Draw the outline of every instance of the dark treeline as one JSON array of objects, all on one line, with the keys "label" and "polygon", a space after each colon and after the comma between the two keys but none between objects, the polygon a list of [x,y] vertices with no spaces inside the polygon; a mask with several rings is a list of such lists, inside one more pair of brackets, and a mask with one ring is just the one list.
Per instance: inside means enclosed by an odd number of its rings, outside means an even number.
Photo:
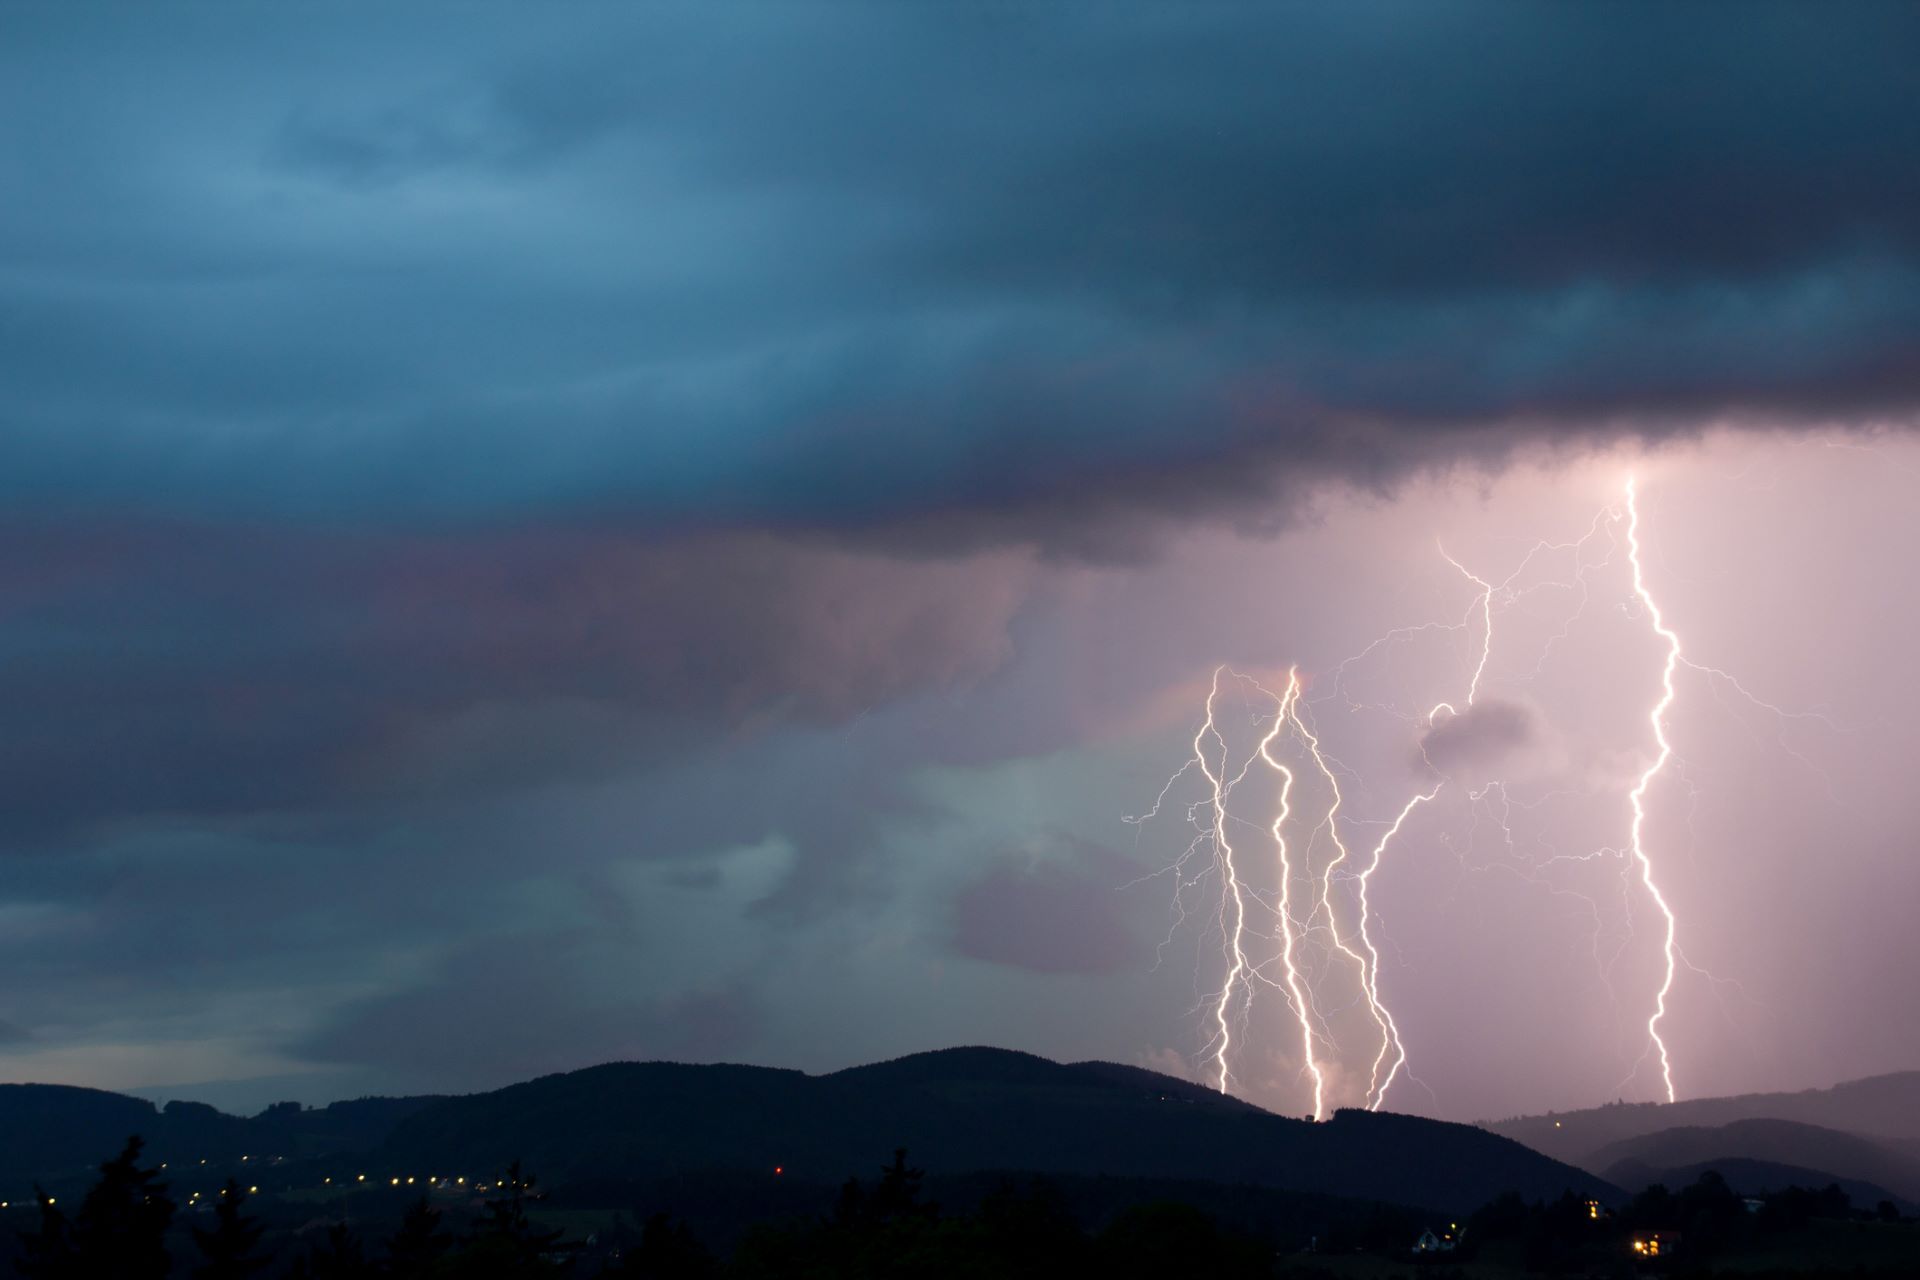
[{"label": "dark treeline", "polygon": [[[1817,1191],[1795,1187],[1759,1198],[1757,1205],[1734,1191],[1719,1173],[1708,1171],[1677,1193],[1660,1184],[1644,1189],[1617,1213],[1568,1194],[1553,1202],[1528,1204],[1515,1195],[1502,1196],[1470,1216],[1458,1255],[1463,1260],[1494,1255],[1535,1275],[1603,1274],[1625,1261],[1638,1267],[1696,1275],[1708,1275],[1714,1262],[1735,1253],[1747,1254],[1808,1227],[1811,1222],[1902,1221],[1894,1205],[1884,1201],[1868,1212],[1855,1212],[1846,1193],[1835,1185]],[[1866,1274],[1851,1263],[1842,1270],[1849,1275]],[[1792,1275],[1819,1274],[1793,1270]]]},{"label": "dark treeline", "polygon": [[115,1159],[101,1166],[99,1179],[71,1214],[43,1190],[38,1195],[38,1226],[20,1237],[15,1269],[30,1280],[160,1280],[183,1275],[198,1280],[244,1280],[249,1277],[285,1276],[311,1280],[386,1277],[396,1280],[475,1280],[560,1274],[567,1259],[560,1232],[536,1228],[525,1211],[536,1190],[534,1180],[513,1165],[499,1183],[501,1195],[459,1236],[442,1228],[442,1214],[423,1197],[409,1208],[392,1235],[370,1246],[344,1223],[332,1225],[317,1244],[272,1250],[263,1247],[264,1225],[248,1212],[249,1190],[230,1178],[215,1200],[208,1225],[188,1225],[189,1256],[176,1256],[183,1236],[174,1223],[179,1206],[171,1199],[159,1169],[140,1167],[141,1140],[135,1136]]},{"label": "dark treeline", "polygon": [[299,1280],[486,1280],[557,1276],[646,1277],[652,1280],[719,1280],[723,1277],[1049,1277],[1099,1272],[1118,1277],[1165,1277],[1198,1266],[1222,1280],[1271,1274],[1272,1244],[1221,1226],[1201,1210],[1177,1203],[1129,1208],[1096,1235],[1083,1230],[1063,1197],[1043,1181],[1001,1187],[968,1213],[949,1214],[922,1193],[923,1171],[908,1166],[903,1150],[871,1180],[848,1179],[829,1214],[754,1227],[724,1261],[680,1221],[665,1214],[593,1233],[591,1244],[563,1241],[561,1231],[539,1226],[527,1212],[537,1199],[535,1179],[515,1165],[499,1183],[501,1194],[458,1230],[423,1196],[413,1203],[394,1231],[370,1240],[347,1223],[332,1223],[312,1241],[288,1241],[272,1253],[261,1248],[262,1225],[248,1213],[248,1191],[231,1180],[217,1198],[211,1225],[190,1227],[191,1256],[178,1256],[177,1209],[157,1168],[141,1168],[138,1138],[100,1169],[100,1178],[72,1213],[41,1193],[38,1226],[21,1237],[15,1267],[30,1280],[239,1280],[243,1277],[287,1277]]},{"label": "dark treeline", "polygon": [[[74,1207],[40,1193],[37,1225],[18,1239],[14,1267],[28,1280],[282,1280],[486,1280],[527,1277],[646,1277],[652,1280],[712,1280],[1008,1277],[1018,1280],[1097,1274],[1123,1279],[1203,1274],[1217,1280],[1355,1275],[1336,1255],[1369,1254],[1393,1273],[1442,1279],[1478,1262],[1536,1274],[1627,1276],[1643,1270],[1710,1277],[1716,1260],[1822,1224],[1900,1221],[1891,1203],[1857,1214],[1839,1187],[1774,1193],[1755,1209],[1712,1172],[1678,1192],[1650,1187],[1616,1213],[1570,1194],[1548,1203],[1503,1196],[1471,1215],[1443,1255],[1422,1261],[1412,1254],[1411,1212],[1387,1207],[1309,1240],[1283,1239],[1228,1223],[1193,1205],[1172,1201],[1128,1205],[1091,1231],[1057,1186],[1041,1178],[1004,1182],[961,1212],[948,1212],[930,1197],[903,1149],[870,1179],[849,1178],[828,1210],[752,1226],[723,1257],[680,1218],[657,1212],[634,1223],[618,1215],[575,1239],[546,1222],[537,1181],[515,1163],[483,1204],[437,1208],[424,1194],[386,1222],[311,1221],[296,1230],[271,1231],[249,1208],[249,1190],[230,1180],[207,1210],[181,1216],[157,1167],[141,1167],[142,1143],[135,1137]],[[1837,1261],[1833,1270],[1744,1271],[1778,1277],[1907,1275],[1906,1269]],[[1657,1257],[1633,1252],[1658,1242]]]}]

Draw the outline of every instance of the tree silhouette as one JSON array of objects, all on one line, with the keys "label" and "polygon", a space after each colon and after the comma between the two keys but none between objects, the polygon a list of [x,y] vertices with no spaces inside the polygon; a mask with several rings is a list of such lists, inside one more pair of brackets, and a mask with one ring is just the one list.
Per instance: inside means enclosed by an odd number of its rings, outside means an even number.
[{"label": "tree silhouette", "polygon": [[720,1274],[720,1264],[684,1223],[673,1219],[667,1213],[655,1213],[644,1223],[639,1244],[625,1253],[618,1267],[607,1273],[612,1276],[650,1280],[707,1280]]},{"label": "tree silhouette", "polygon": [[34,1232],[20,1234],[21,1256],[16,1262],[18,1272],[31,1280],[61,1280],[81,1276],[69,1219],[45,1190],[36,1185],[35,1194],[39,1210],[38,1226]]},{"label": "tree silhouette", "polygon": [[305,1260],[306,1275],[312,1280],[362,1280],[375,1274],[374,1267],[365,1256],[360,1240],[346,1222],[331,1224],[323,1242],[312,1251]]},{"label": "tree silhouette", "polygon": [[424,1194],[407,1209],[398,1230],[387,1242],[387,1274],[398,1280],[427,1280],[452,1246],[452,1237],[440,1230],[441,1212],[431,1207]]},{"label": "tree silhouette", "polygon": [[163,1240],[175,1209],[157,1169],[138,1167],[143,1140],[131,1136],[119,1156],[100,1166],[100,1177],[70,1221],[45,1192],[39,1190],[40,1228],[23,1239],[24,1255],[19,1264],[21,1274],[41,1280],[63,1280],[67,1277],[85,1277],[89,1280],[159,1280],[167,1275],[170,1262]]},{"label": "tree silhouette", "polygon": [[562,1232],[537,1228],[527,1216],[526,1206],[535,1196],[536,1178],[524,1172],[519,1161],[514,1160],[498,1183],[504,1195],[486,1202],[487,1212],[468,1241],[448,1259],[447,1275],[502,1280],[553,1275],[557,1269],[545,1256],[557,1248]]},{"label": "tree silhouette", "polygon": [[1138,1205],[1127,1209],[1102,1231],[1095,1244],[1095,1271],[1122,1280],[1153,1280],[1172,1275],[1202,1275],[1232,1278],[1263,1276],[1271,1269],[1267,1251],[1248,1239],[1224,1232],[1216,1221],[1200,1209],[1184,1203],[1166,1202]]},{"label": "tree silhouette", "polygon": [[195,1280],[242,1280],[267,1266],[267,1259],[255,1255],[254,1250],[262,1233],[260,1223],[242,1212],[247,1193],[235,1180],[229,1178],[216,1207],[214,1229],[208,1230],[195,1226],[191,1233],[204,1261],[193,1273]]},{"label": "tree silhouette", "polygon": [[919,1202],[919,1196],[925,1171],[906,1165],[906,1148],[896,1148],[892,1164],[883,1167],[881,1179],[869,1202],[869,1210],[876,1219],[883,1222],[915,1218],[937,1219],[939,1212],[937,1204]]}]

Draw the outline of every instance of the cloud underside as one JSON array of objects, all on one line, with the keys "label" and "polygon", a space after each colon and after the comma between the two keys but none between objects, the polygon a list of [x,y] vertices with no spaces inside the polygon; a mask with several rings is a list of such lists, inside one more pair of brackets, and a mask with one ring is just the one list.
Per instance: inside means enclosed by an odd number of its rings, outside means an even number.
[{"label": "cloud underside", "polygon": [[[511,21],[365,57],[320,10],[304,17],[311,68],[272,78],[190,47],[128,65],[125,99],[60,103],[61,130],[35,125],[89,48],[49,17],[15,47],[2,118],[47,177],[0,214],[11,270],[0,491],[10,509],[448,525],[533,521],[644,528],[797,524],[946,543],[1020,539],[1106,556],[1147,516],[1277,519],[1303,484],[1386,484],[1411,470],[1501,459],[1520,449],[1745,425],[1910,421],[1920,389],[1920,121],[1903,52],[1920,43],[1920,15],[1905,7],[1856,6],[1842,24],[1775,7],[1744,13],[1736,35],[1710,10],[1646,14],[1626,23],[1554,8],[1480,5],[1421,15],[1052,10],[1045,16],[792,14],[747,30],[684,11],[582,11],[523,51]],[[285,38],[240,21],[237,45]]]},{"label": "cloud underside", "polygon": [[38,728],[0,740],[0,764],[20,785],[0,824],[0,850],[27,849],[127,816],[390,811],[394,804],[441,806],[558,776],[589,776],[641,762],[664,768],[759,726],[840,722],[919,691],[974,679],[998,666],[1010,648],[1009,628],[1034,579],[1027,557],[1001,554],[932,561],[753,534],[650,539],[629,535],[419,537],[208,533],[200,531],[101,528],[15,536],[20,554],[0,569],[0,595],[17,602],[10,660],[0,672],[0,718]]}]

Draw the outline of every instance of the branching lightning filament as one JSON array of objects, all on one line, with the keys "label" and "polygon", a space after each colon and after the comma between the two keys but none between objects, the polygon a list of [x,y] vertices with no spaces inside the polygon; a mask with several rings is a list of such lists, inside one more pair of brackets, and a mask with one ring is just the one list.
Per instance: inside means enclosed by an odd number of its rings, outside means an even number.
[{"label": "branching lightning filament", "polygon": [[1656,903],[1664,922],[1664,972],[1647,1025],[1650,1046],[1657,1051],[1667,1102],[1676,1100],[1669,1049],[1659,1029],[1667,1011],[1667,1001],[1675,979],[1677,919],[1654,879],[1652,862],[1643,837],[1647,818],[1645,801],[1648,790],[1674,754],[1666,730],[1666,716],[1675,699],[1674,675],[1682,656],[1679,635],[1670,629],[1645,582],[1641,551],[1636,481],[1629,479],[1626,488],[1628,515],[1627,540],[1635,594],[1645,607],[1652,629],[1666,643],[1667,651],[1662,673],[1661,694],[1648,717],[1658,749],[1654,759],[1641,776],[1630,794],[1631,812],[1630,845],[1644,888]]},{"label": "branching lightning filament", "polygon": [[[1691,787],[1669,732],[1680,669],[1698,672],[1783,720],[1824,718],[1762,702],[1727,672],[1691,660],[1649,587],[1638,487],[1628,479],[1622,504],[1605,506],[1576,541],[1535,543],[1504,578],[1476,573],[1441,545],[1438,556],[1474,588],[1458,620],[1397,627],[1333,667],[1314,700],[1298,666],[1275,689],[1226,666],[1214,670],[1189,757],[1136,823],[1147,824],[1198,783],[1203,793],[1184,807],[1192,838],[1171,866],[1176,915],[1167,940],[1190,918],[1185,895],[1218,892],[1203,970],[1220,964],[1220,982],[1205,984],[1205,1075],[1221,1093],[1249,1087],[1248,1062],[1264,1059],[1297,1074],[1318,1120],[1339,1104],[1378,1110],[1408,1069],[1409,1052],[1387,988],[1398,981],[1385,961],[1401,954],[1380,911],[1382,882],[1449,874],[1433,855],[1451,852],[1464,882],[1485,875],[1516,877],[1542,906],[1592,934],[1594,974],[1617,1012],[1612,968],[1634,939],[1634,901],[1650,898],[1658,914],[1660,964],[1640,1059],[1657,1058],[1663,1097],[1677,1098],[1669,1027],[1672,996],[1681,965],[1723,984],[1680,953],[1678,916],[1657,877],[1649,830],[1649,797],[1669,773]],[[1552,661],[1564,664],[1601,572],[1663,646],[1658,695],[1644,715],[1655,749],[1626,794],[1630,815],[1624,847],[1561,849],[1551,807],[1583,803],[1607,784],[1506,772],[1504,762],[1443,753],[1439,745],[1524,706],[1524,692]],[[1329,733],[1347,734],[1313,709],[1330,705],[1351,717],[1384,714],[1397,734],[1414,734],[1410,762],[1423,777],[1384,806],[1329,747]],[[1401,647],[1461,638],[1477,641],[1469,656],[1449,649],[1451,697],[1419,712],[1355,694],[1354,679],[1368,680]],[[1283,1034],[1268,1041],[1255,1014],[1269,991],[1287,1008]],[[1272,841],[1271,860],[1249,856],[1248,838],[1263,829]],[[1502,619],[1523,606],[1532,637],[1507,632]],[[1492,830],[1491,854],[1475,854],[1482,827]],[[1403,894],[1389,893],[1387,914],[1405,910]],[[1274,787],[1242,786],[1257,769]]]}]

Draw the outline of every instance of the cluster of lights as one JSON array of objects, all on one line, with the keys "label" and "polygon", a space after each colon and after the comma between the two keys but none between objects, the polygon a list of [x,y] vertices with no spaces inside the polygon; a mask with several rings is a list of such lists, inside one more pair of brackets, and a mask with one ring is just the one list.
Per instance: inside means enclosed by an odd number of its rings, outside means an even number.
[{"label": "cluster of lights", "polygon": [[[463,1176],[446,1177],[437,1175],[422,1177],[418,1176],[390,1175],[388,1185],[392,1187],[424,1185],[435,1189],[468,1188],[468,1179]],[[505,1179],[493,1183],[477,1182],[472,1184],[471,1190],[482,1192],[507,1185]],[[196,1205],[206,1193],[192,1190],[188,1195],[188,1207]],[[369,1174],[359,1173],[354,1176],[352,1186],[363,1186],[369,1182]],[[249,1184],[244,1194],[255,1195],[260,1193],[259,1184]],[[334,1177],[324,1176],[320,1185],[331,1187],[334,1183]],[[0,1200],[0,1211],[11,1208],[11,1200]],[[55,1197],[45,1197],[44,1203],[50,1206],[56,1203]],[[283,1157],[273,1157],[270,1163],[277,1164],[285,1163]],[[241,1162],[251,1161],[249,1156],[241,1156]],[[779,1175],[784,1169],[776,1166],[774,1172]],[[217,1194],[223,1196],[228,1193],[223,1187]],[[209,1160],[201,1159],[198,1163],[205,1166]],[[168,1167],[164,1161],[158,1168],[164,1169]],[[372,1180],[377,1184],[377,1176]]]}]

